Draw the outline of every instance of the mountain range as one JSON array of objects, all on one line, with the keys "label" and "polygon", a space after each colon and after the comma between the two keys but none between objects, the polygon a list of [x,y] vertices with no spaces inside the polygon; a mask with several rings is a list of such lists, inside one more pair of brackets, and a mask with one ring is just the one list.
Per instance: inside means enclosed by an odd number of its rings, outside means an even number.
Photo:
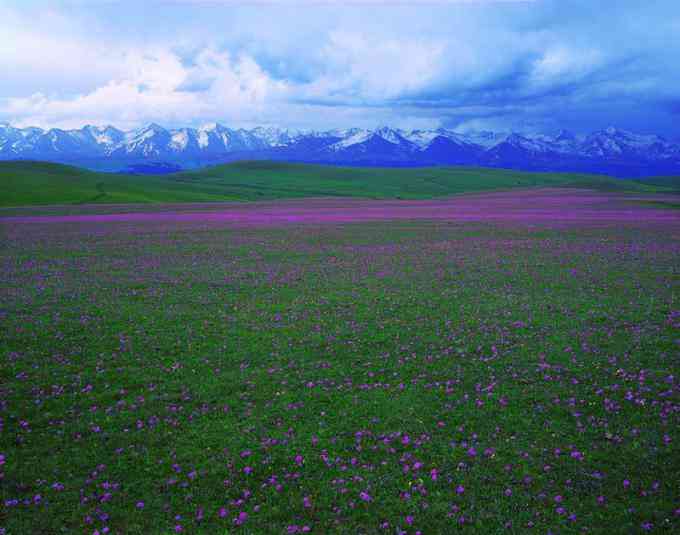
[{"label": "mountain range", "polygon": [[486,131],[463,134],[447,129],[425,130],[405,130],[383,127],[376,129],[353,128],[324,131],[303,131],[273,128],[233,129],[214,123],[197,128],[166,129],[154,123],[129,132],[110,127],[89,126],[73,130],[28,128],[16,128],[8,124],[0,124],[0,160],[42,160],[73,164],[100,170],[148,173],[161,173],[244,159],[263,159],[332,164],[371,166],[412,166],[457,165],[496,167],[527,170],[592,172],[630,177],[680,173],[680,144],[652,134],[638,134],[611,127],[580,137],[564,130],[554,135],[503,134]]}]

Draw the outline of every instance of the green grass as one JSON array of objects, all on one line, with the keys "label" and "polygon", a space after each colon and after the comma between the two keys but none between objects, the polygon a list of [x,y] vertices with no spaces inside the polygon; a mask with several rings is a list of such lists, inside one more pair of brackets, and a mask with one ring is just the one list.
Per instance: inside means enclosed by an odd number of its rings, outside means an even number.
[{"label": "green grass", "polygon": [[540,187],[573,187],[612,191],[655,192],[678,190],[678,177],[665,177],[640,181],[623,180],[605,176],[562,173],[534,173],[497,169],[458,167],[441,167],[398,169],[390,168],[353,168],[260,161],[240,162],[162,176],[145,176],[103,173],[60,164],[28,161],[0,162],[0,206],[102,203],[158,203],[267,200],[289,198],[340,196],[350,197],[419,199],[501,189]]},{"label": "green grass", "polygon": [[679,192],[680,190],[680,176],[655,176],[653,177],[648,177],[640,180],[642,183],[653,186],[658,186]]},{"label": "green grass", "polygon": [[[656,534],[680,532],[677,475],[680,471],[678,297],[680,236],[677,224],[669,229],[647,224],[642,216],[618,225],[520,228],[477,223],[395,222],[251,229],[190,225],[75,225],[71,223],[8,225],[0,257],[0,498],[0,526],[9,534],[103,533],[144,534],[286,534],[290,526],[310,526],[312,534],[445,533],[640,533],[648,524]],[[250,515],[242,527],[234,524],[240,512]]]}]

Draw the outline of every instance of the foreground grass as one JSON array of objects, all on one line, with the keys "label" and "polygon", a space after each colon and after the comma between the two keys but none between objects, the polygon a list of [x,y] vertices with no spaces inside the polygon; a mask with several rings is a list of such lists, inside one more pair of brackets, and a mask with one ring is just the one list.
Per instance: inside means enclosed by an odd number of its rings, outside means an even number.
[{"label": "foreground grass", "polygon": [[442,167],[406,169],[380,168],[353,168],[273,162],[241,162],[163,176],[139,176],[103,173],[53,163],[16,161],[0,163],[0,206],[99,203],[158,203],[220,201],[240,201],[311,197],[345,197],[422,199],[470,192],[517,188],[546,187],[572,187],[611,191],[660,192],[678,190],[678,177],[665,177],[647,182],[617,179],[604,176],[561,173],[533,173],[507,170],[458,167]]},{"label": "foreground grass", "polygon": [[678,357],[678,230],[650,228],[632,223],[606,228],[499,227],[489,225],[415,222],[273,229],[231,229],[200,226],[40,225],[4,229],[5,248],[0,249],[2,300],[0,306],[0,525],[9,533],[297,533],[449,533],[459,529],[480,533],[571,532],[676,532],[680,529],[676,473],[680,473]]}]

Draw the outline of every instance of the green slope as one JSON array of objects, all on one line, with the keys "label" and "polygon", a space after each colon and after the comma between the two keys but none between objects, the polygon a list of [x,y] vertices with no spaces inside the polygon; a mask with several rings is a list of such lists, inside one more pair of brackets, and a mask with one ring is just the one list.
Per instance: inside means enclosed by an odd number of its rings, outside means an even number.
[{"label": "green slope", "polygon": [[260,161],[240,162],[162,176],[144,176],[101,173],[55,163],[17,161],[0,163],[0,206],[18,206],[55,204],[187,202],[236,200],[241,201],[304,197],[339,196],[417,199],[499,189],[535,187],[575,187],[614,191],[653,192],[677,190],[677,177],[664,177],[656,183],[651,178],[643,182],[617,179],[603,176],[561,173],[534,173],[496,169],[457,167],[443,167],[396,169],[392,168],[352,168]]},{"label": "green slope", "polygon": [[639,181],[644,184],[668,189],[671,190],[675,190],[675,192],[680,192],[680,176],[657,176],[655,177],[648,177],[640,179]]}]

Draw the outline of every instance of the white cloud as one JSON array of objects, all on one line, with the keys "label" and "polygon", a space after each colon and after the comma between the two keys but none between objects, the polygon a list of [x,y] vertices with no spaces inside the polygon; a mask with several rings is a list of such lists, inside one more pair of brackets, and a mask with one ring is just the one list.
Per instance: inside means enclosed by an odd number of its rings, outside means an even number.
[{"label": "white cloud", "polygon": [[[286,83],[272,80],[248,55],[233,59],[229,53],[206,49],[197,56],[193,65],[184,67],[179,57],[167,50],[158,49],[127,54],[120,76],[91,91],[68,97],[50,97],[39,91],[27,97],[9,98],[1,109],[3,114],[19,125],[76,127],[86,122],[97,124],[111,123],[124,127],[132,127],[151,120],[168,123],[195,122],[205,118],[225,117],[239,121],[251,119],[267,104],[273,102],[286,91]],[[205,91],[185,91],[181,86],[193,79],[206,79],[210,82]]]},{"label": "white cloud", "polygon": [[304,89],[309,96],[346,98],[352,97],[371,102],[394,98],[427,87],[443,68],[442,55],[445,47],[442,43],[413,39],[385,39],[380,36],[371,37],[361,33],[346,31],[335,31],[330,33],[327,43],[322,48],[321,52],[326,64],[325,74]]},{"label": "white cloud", "polygon": [[43,9],[31,16],[0,5],[0,63],[3,73],[3,91],[47,90],[50,86],[65,85],[80,88],[91,88],[121,74],[126,50],[107,42],[107,38],[93,39],[93,35],[77,23],[58,11]]},{"label": "white cloud", "polygon": [[[298,6],[321,5],[394,5],[405,4],[425,6],[430,5],[445,4],[485,4],[524,3],[533,3],[541,0],[248,0],[249,4]],[[192,5],[215,6],[223,5],[230,6],[237,6],[245,4],[243,0],[162,0],[160,3],[182,5]]]},{"label": "white cloud", "polygon": [[246,3],[225,1],[81,2],[17,2],[0,6],[0,67],[5,75],[0,86],[0,119],[21,125],[64,126],[110,123],[127,128],[154,121],[170,126],[216,120],[233,125],[276,124],[295,127],[369,126],[384,123],[399,125],[506,125],[595,116],[595,111],[618,105],[619,112],[601,113],[601,117],[629,117],[626,100],[661,115],[659,101],[676,101],[680,82],[677,58],[680,48],[673,38],[680,15],[680,9],[661,0],[662,8],[644,8],[632,0],[620,0],[616,12],[588,9],[589,3],[573,0],[562,2],[420,2],[323,2],[308,0]]},{"label": "white cloud", "polygon": [[[12,28],[13,34],[23,50],[12,61],[43,79],[58,78],[68,87],[83,86],[77,82],[83,77],[99,83],[86,85],[82,90],[53,92],[36,84],[38,89],[25,96],[10,96],[0,101],[0,117],[18,125],[77,127],[84,123],[103,124],[111,123],[127,129],[151,121],[173,124],[193,124],[208,120],[220,120],[240,124],[264,122],[279,123],[290,121],[296,124],[310,123],[309,119],[295,115],[312,111],[318,125],[318,106],[299,103],[307,101],[341,103],[349,109],[346,115],[353,116],[352,108],[367,103],[380,103],[427,87],[442,72],[444,44],[433,40],[417,39],[385,39],[363,33],[337,30],[329,33],[318,54],[325,67],[311,82],[294,82],[284,79],[273,79],[250,54],[242,52],[236,55],[213,46],[205,47],[193,55],[190,62],[183,61],[170,42],[164,46],[152,43],[143,46],[120,43],[103,45],[96,40],[76,39],[64,30],[56,32],[46,41],[36,41],[38,33],[47,32],[43,26],[36,30],[24,26]],[[373,115],[372,122],[387,122],[387,109]],[[433,123],[431,118],[418,119],[407,113],[408,123]],[[68,29],[68,20],[58,17],[58,27]],[[337,109],[324,115],[344,116]],[[11,55],[5,49],[4,62]],[[50,49],[41,56],[43,47]]]},{"label": "white cloud", "polygon": [[537,89],[543,89],[552,86],[575,82],[592,73],[606,64],[606,59],[601,51],[596,48],[571,48],[560,43],[554,46],[549,46],[533,64],[530,76],[530,84]]}]

